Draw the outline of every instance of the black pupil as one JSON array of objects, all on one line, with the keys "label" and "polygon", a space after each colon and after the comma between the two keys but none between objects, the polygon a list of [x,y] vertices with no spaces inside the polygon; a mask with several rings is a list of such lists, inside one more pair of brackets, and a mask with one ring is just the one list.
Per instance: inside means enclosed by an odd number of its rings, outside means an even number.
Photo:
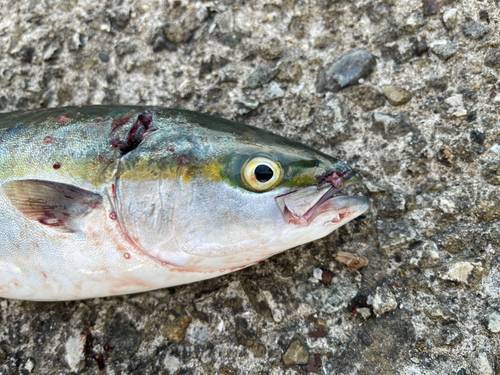
[{"label": "black pupil", "polygon": [[254,173],[256,178],[259,182],[263,183],[267,182],[272,179],[273,175],[273,171],[269,166],[261,164],[256,167]]}]

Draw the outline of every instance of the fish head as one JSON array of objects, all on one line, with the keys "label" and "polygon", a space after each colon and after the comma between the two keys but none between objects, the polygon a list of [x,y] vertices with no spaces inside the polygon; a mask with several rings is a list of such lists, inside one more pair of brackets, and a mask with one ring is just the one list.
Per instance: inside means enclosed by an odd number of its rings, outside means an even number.
[{"label": "fish head", "polygon": [[[136,244],[156,258],[188,269],[205,271],[236,268],[251,264],[288,249],[323,237],[365,212],[370,206],[365,196],[338,196],[341,191],[361,181],[361,176],[349,166],[341,161],[301,144],[255,128],[220,119],[193,114],[193,118],[177,118],[178,128],[154,132],[135,150],[124,157],[120,164],[117,192],[123,228]],[[143,191],[138,199],[138,190]]]}]

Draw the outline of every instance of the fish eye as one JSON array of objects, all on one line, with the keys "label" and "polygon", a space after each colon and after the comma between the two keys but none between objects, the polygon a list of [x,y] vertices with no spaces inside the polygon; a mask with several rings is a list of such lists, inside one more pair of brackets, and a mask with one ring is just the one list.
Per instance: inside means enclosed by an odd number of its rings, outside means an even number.
[{"label": "fish eye", "polygon": [[244,165],[242,169],[242,179],[246,186],[252,190],[258,192],[262,192],[271,189],[281,182],[283,175],[283,171],[280,163],[272,159],[264,157],[255,157],[248,160]]}]

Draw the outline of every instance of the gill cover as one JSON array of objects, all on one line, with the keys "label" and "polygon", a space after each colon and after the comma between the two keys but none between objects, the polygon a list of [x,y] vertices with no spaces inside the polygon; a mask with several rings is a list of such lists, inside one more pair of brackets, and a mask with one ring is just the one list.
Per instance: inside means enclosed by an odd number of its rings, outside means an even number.
[{"label": "gill cover", "polygon": [[[350,167],[335,159],[300,144],[251,127],[195,113],[183,112],[181,116],[171,116],[162,122],[153,121],[150,126],[158,130],[146,135],[138,145],[120,159],[116,180],[116,197],[115,202],[118,220],[124,233],[138,248],[161,261],[190,270],[213,271],[247,265],[295,246],[321,238],[366,210],[368,205],[365,197],[352,197],[332,198],[332,187],[338,187],[359,181],[360,177]],[[286,217],[286,210],[290,211],[292,220]]]}]

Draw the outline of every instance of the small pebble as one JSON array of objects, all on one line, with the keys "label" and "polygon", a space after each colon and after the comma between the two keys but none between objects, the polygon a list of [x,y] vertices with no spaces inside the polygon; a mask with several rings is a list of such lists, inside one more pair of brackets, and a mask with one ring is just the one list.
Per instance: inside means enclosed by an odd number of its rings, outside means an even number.
[{"label": "small pebble", "polygon": [[308,333],[308,336],[314,338],[319,338],[326,337],[327,333],[327,331],[320,329],[319,330],[313,331]]},{"label": "small pebble", "polygon": [[445,61],[449,59],[458,51],[457,47],[453,44],[445,40],[439,40],[430,44],[429,46],[432,52],[442,60]]},{"label": "small pebble", "polygon": [[439,11],[442,5],[441,0],[423,0],[423,6],[424,14],[427,15],[437,14]]},{"label": "small pebble", "polygon": [[[358,105],[366,111],[373,110],[382,106],[385,104],[385,96],[372,87],[364,85],[362,86],[354,86],[348,89],[346,89],[345,94],[346,97]],[[358,80],[361,81],[362,79]]]},{"label": "small pebble", "polygon": [[474,266],[469,262],[465,261],[461,261],[450,265],[442,270],[442,271],[438,273],[438,277],[444,280],[449,280],[467,284],[467,280],[474,268]]},{"label": "small pebble", "polygon": [[462,30],[465,36],[471,39],[478,39],[482,37],[486,32],[486,30],[482,22],[468,22],[470,23],[466,24]]},{"label": "small pebble", "polygon": [[299,341],[293,341],[290,346],[284,355],[284,363],[288,366],[300,364],[307,364],[309,361],[309,354],[306,348],[301,345]]},{"label": "small pebble", "polygon": [[445,25],[448,29],[452,29],[457,25],[458,17],[458,10],[455,8],[451,8],[443,13],[443,21]]},{"label": "small pebble", "polygon": [[481,10],[479,13],[479,19],[488,23],[488,24],[490,23],[490,19],[489,14],[487,10]]},{"label": "small pebble", "polygon": [[473,361],[474,375],[495,375],[496,372],[493,368],[493,364],[492,364],[490,359],[488,353],[484,352],[479,352],[478,354],[477,352]]},{"label": "small pebble", "polygon": [[299,63],[295,63],[293,64],[285,64],[280,67],[280,71],[278,75],[278,79],[282,82],[291,82],[296,83],[300,82],[301,78],[302,78],[303,72],[301,65]]},{"label": "small pebble", "polygon": [[364,183],[369,192],[374,193],[384,192],[392,190],[391,189],[391,187],[387,185],[382,185],[371,181],[367,181]]},{"label": "small pebble", "polygon": [[405,21],[405,22],[402,27],[405,32],[409,34],[412,34],[418,31],[421,27],[425,25],[426,22],[424,18],[421,13],[412,13]]},{"label": "small pebble", "polygon": [[169,27],[169,28],[166,33],[167,39],[176,44],[179,44],[184,42],[185,30],[178,24],[174,24]]},{"label": "small pebble", "polygon": [[393,310],[397,307],[397,303],[395,298],[391,290],[385,285],[382,287],[377,287],[375,295],[372,302],[373,308],[374,313],[379,316],[385,313]]},{"label": "small pebble", "polygon": [[62,46],[61,45],[58,41],[52,41],[44,47],[42,58],[45,61],[58,59]]},{"label": "small pebble", "polygon": [[260,46],[260,54],[265,58],[269,60],[272,60],[280,58],[283,54],[283,48],[282,44],[280,40],[276,38],[272,38],[269,42],[265,43]]},{"label": "small pebble", "polygon": [[241,98],[243,99],[239,99],[238,102],[248,108],[252,109],[256,109],[259,105],[260,104],[259,102],[255,100],[247,99]]},{"label": "small pebble", "polygon": [[267,89],[264,93],[264,97],[265,101],[270,101],[278,99],[284,97],[285,93],[277,82],[271,82],[271,83]]},{"label": "small pebble", "polygon": [[488,50],[484,59],[484,65],[488,67],[496,68],[500,68],[500,47],[493,47]]},{"label": "small pebble", "polygon": [[353,50],[343,56],[332,64],[322,69],[318,74],[316,81],[316,89],[318,92],[329,91],[338,91],[342,88],[352,85],[356,85],[361,78],[365,78],[369,76],[373,70],[376,64],[375,57],[369,52],[365,50]]},{"label": "small pebble", "polygon": [[321,281],[322,280],[323,270],[319,268],[315,268],[313,272],[313,274],[314,278],[315,278]]},{"label": "small pebble", "polygon": [[448,323],[453,323],[457,322],[458,319],[456,315],[450,310],[446,307],[440,306],[436,306],[428,311],[428,315],[433,319],[443,320]]},{"label": "small pebble", "polygon": [[317,318],[314,322],[314,328],[318,330],[327,330],[328,326],[326,320],[321,318]]},{"label": "small pebble", "polygon": [[356,314],[360,316],[365,320],[369,319],[371,316],[372,315],[370,309],[366,307],[356,308]]},{"label": "small pebble", "polygon": [[137,48],[136,45],[125,42],[119,42],[115,47],[115,51],[118,56],[121,57],[125,55],[134,53],[135,52]]},{"label": "small pebble", "polygon": [[482,178],[489,184],[492,185],[496,186],[500,186],[500,160],[493,160],[489,162],[482,168],[481,173]]},{"label": "small pebble", "polygon": [[497,312],[492,312],[488,317],[488,328],[491,332],[495,333],[499,333],[500,331],[500,314]]},{"label": "small pebble", "polygon": [[460,117],[466,116],[467,115],[467,111],[464,106],[463,96],[462,94],[459,94],[452,96],[445,99],[444,102],[448,107],[447,110],[449,116]]},{"label": "small pebble", "polygon": [[101,61],[105,63],[109,62],[109,53],[104,51],[100,52],[99,52],[98,56]]},{"label": "small pebble", "polygon": [[131,15],[131,11],[130,7],[126,6],[118,6],[113,8],[107,9],[106,13],[107,13],[110,20],[112,26],[118,29],[122,29],[126,27],[130,19]]},{"label": "small pebble", "polygon": [[307,371],[310,372],[317,373],[322,364],[321,355],[319,354],[315,354],[313,358],[312,356],[306,368]]},{"label": "small pebble", "polygon": [[406,90],[402,88],[395,86],[387,85],[383,87],[383,92],[386,98],[392,106],[399,106],[408,103],[412,98],[410,93]]},{"label": "small pebble", "polygon": [[168,321],[165,326],[164,332],[169,341],[178,342],[182,341],[186,336],[187,330],[192,320],[192,316],[181,316]]}]

